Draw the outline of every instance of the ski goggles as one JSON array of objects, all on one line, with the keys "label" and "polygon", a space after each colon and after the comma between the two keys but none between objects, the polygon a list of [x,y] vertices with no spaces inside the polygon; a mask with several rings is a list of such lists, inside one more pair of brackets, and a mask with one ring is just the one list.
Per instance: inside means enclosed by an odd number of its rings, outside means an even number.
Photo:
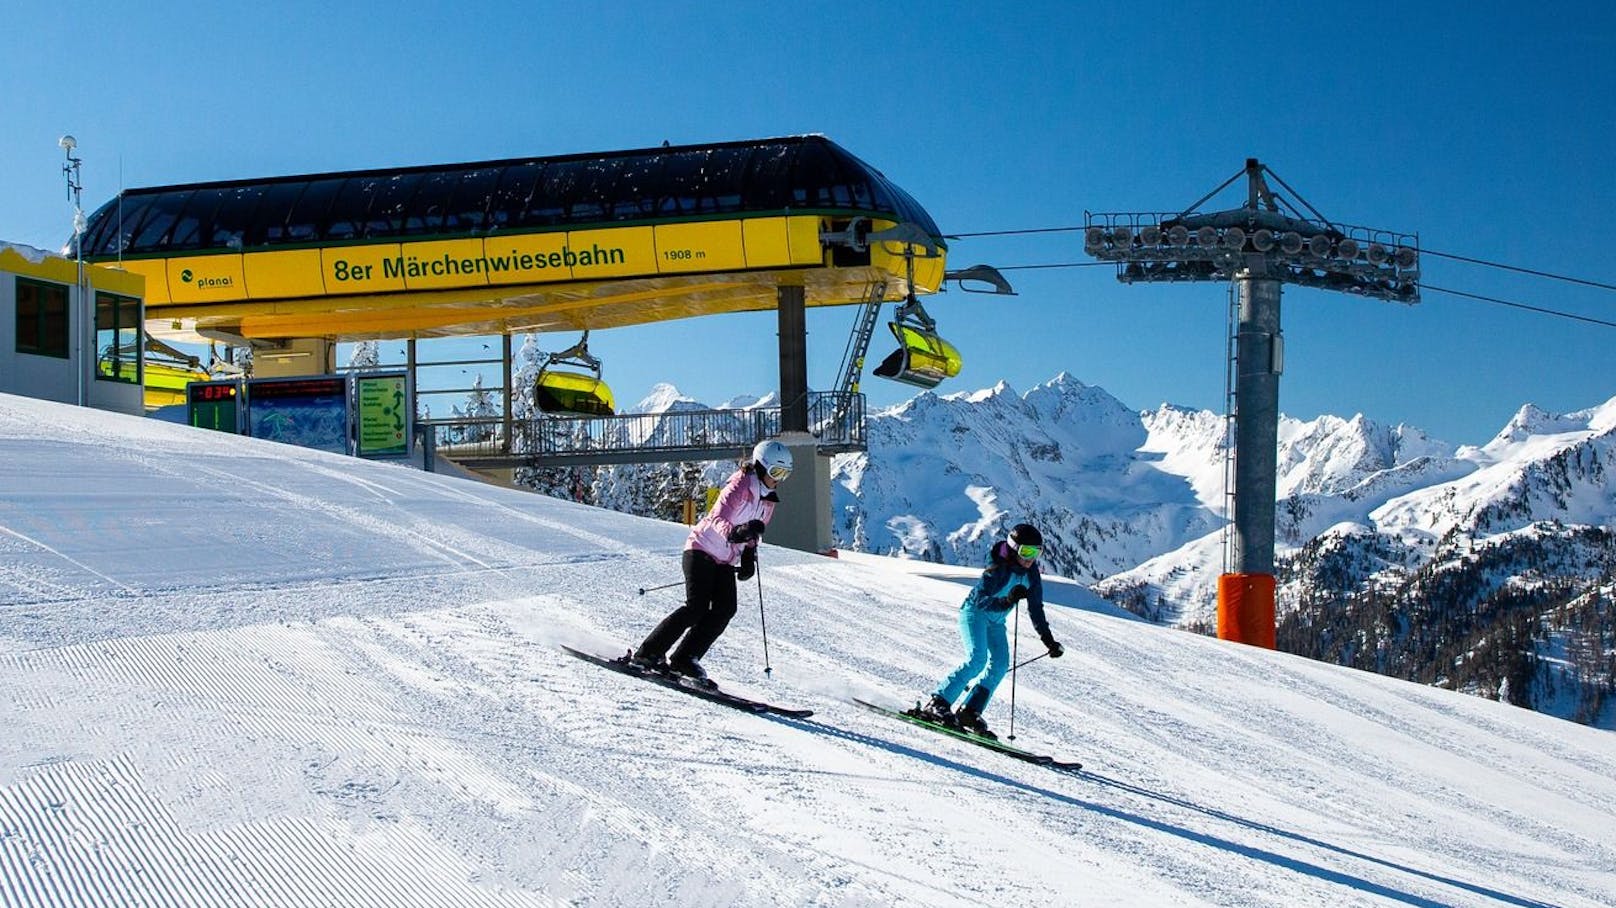
[{"label": "ski goggles", "polygon": [[777,482],[785,480],[792,472],[791,468],[781,465],[776,465],[768,468],[768,475]]},{"label": "ski goggles", "polygon": [[1021,545],[1016,548],[1016,552],[1020,558],[1030,561],[1035,560],[1041,555],[1041,546],[1033,545]]}]

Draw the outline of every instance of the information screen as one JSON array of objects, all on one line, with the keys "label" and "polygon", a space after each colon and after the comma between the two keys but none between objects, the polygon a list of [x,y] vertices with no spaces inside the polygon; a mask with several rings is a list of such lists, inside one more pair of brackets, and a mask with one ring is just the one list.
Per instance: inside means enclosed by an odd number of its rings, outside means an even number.
[{"label": "information screen", "polygon": [[357,434],[357,454],[363,457],[402,457],[408,455],[411,427],[408,389],[405,372],[391,373],[368,373],[355,376],[358,425]]},{"label": "information screen", "polygon": [[342,376],[315,376],[311,377],[251,379],[247,385],[248,434],[254,437],[344,454],[350,453],[349,436],[349,400],[347,379]]},{"label": "information screen", "polygon": [[188,423],[192,426],[237,434],[241,433],[241,383],[234,381],[203,381],[190,383],[187,387],[187,403]]}]

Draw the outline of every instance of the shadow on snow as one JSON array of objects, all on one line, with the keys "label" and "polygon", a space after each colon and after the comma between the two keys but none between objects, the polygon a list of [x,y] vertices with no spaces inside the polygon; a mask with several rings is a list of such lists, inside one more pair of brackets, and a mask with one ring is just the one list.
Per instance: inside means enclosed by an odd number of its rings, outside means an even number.
[{"label": "shadow on snow", "polygon": [[[1356,875],[1251,845],[1194,830],[1027,783],[896,742],[831,726],[811,719],[800,720],[771,715],[764,717],[782,724],[918,760],[1097,814],[1267,863],[1283,869],[1423,908],[1443,908],[1450,903],[1395,889]],[[1553,908],[1552,904],[1518,896],[1400,864],[1294,832],[1120,781],[1088,770],[1064,771],[1063,774],[1177,807],[1261,833],[1313,847],[1524,908]],[[1062,770],[1032,767],[1046,772]]]}]

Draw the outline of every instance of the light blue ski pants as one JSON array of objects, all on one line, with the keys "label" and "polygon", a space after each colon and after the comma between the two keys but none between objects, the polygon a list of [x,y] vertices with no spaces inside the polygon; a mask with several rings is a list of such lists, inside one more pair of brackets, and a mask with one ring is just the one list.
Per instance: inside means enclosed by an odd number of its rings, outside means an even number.
[{"label": "light blue ski pants", "polygon": [[968,704],[979,712],[985,709],[995,690],[1009,670],[1010,657],[1006,627],[1007,620],[1016,610],[994,611],[965,607],[960,610],[959,629],[966,651],[966,660],[942,681],[935,693],[953,705],[969,687],[973,690]]}]

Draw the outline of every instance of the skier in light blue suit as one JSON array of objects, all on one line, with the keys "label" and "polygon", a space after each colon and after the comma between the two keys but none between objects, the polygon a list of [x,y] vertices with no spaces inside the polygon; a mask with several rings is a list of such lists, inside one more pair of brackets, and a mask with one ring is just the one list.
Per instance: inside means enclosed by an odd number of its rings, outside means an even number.
[{"label": "skier in light blue suit", "polygon": [[[989,552],[988,564],[961,606],[959,625],[966,652],[966,660],[942,681],[926,704],[914,710],[914,715],[985,737],[995,738],[980,715],[1011,666],[1005,622],[1017,603],[1025,598],[1032,623],[1050,656],[1059,659],[1064,650],[1051,634],[1044,611],[1041,576],[1037,563],[1043,543],[1040,532],[1030,524],[1018,524],[1006,540],[996,543]],[[952,709],[963,693],[967,696],[956,714]]]}]

